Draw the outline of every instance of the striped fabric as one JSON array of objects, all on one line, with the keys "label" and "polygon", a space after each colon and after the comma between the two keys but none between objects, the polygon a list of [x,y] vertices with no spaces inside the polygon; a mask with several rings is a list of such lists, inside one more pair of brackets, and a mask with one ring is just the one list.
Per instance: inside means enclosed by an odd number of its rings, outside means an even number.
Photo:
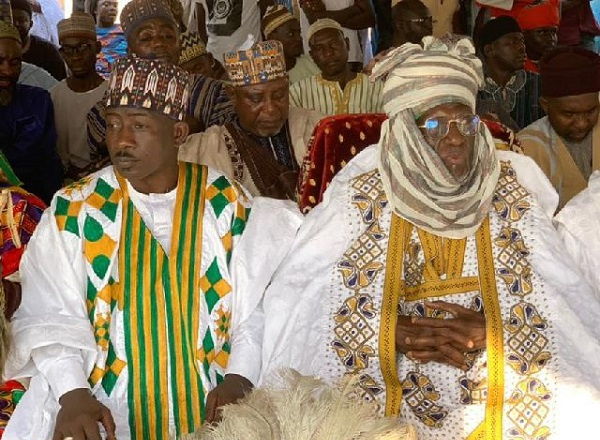
[{"label": "striped fabric", "polygon": [[383,85],[381,81],[371,82],[365,74],[359,73],[356,78],[347,83],[343,91],[338,82],[324,80],[320,74],[305,79],[290,86],[290,105],[316,111],[325,115],[364,113],[375,113],[382,112],[382,89]]},{"label": "striped fabric", "polygon": [[127,366],[130,380],[128,385],[130,423],[132,439],[169,438],[169,399],[172,403],[177,435],[190,433],[200,426],[204,417],[204,395],[196,361],[196,348],[198,344],[199,297],[196,284],[201,277],[199,259],[202,254],[202,221],[204,212],[206,169],[185,163],[180,169],[178,192],[191,195],[183,198],[178,194],[171,252],[168,256],[144,224],[127,193],[127,183],[120,181],[123,194],[123,224],[121,241],[129,244],[119,248],[119,273],[124,274],[122,282],[118,284],[119,300],[123,305],[125,327],[125,346],[129,362]]}]

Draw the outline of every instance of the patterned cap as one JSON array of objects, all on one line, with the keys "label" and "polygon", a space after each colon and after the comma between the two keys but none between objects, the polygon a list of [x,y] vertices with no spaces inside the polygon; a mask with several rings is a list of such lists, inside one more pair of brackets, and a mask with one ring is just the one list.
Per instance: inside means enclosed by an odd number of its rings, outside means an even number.
[{"label": "patterned cap", "polygon": [[109,85],[106,96],[106,108],[125,107],[146,109],[154,112],[163,114],[169,118],[181,121],[185,118],[188,106],[190,77],[185,71],[170,63],[133,57],[126,57],[120,59],[113,64],[109,80]]},{"label": "patterned cap", "polygon": [[173,23],[176,27],[177,25],[170,3],[164,0],[132,0],[123,7],[120,17],[121,26],[127,38],[145,21],[154,18],[162,18]]},{"label": "patterned cap", "polygon": [[11,2],[8,0],[0,0],[0,21],[8,22],[8,23],[12,24],[13,22],[12,9]]},{"label": "patterned cap", "polygon": [[60,41],[65,38],[73,37],[80,38],[88,38],[94,40],[97,38],[95,21],[92,15],[82,12],[73,12],[70,18],[66,19],[60,20],[57,25],[58,36]]},{"label": "patterned cap", "polygon": [[343,28],[337,21],[327,18],[323,19],[319,19],[314,22],[309,28],[307,32],[307,42],[318,32],[325,29],[335,29],[343,33]]},{"label": "patterned cap", "polygon": [[289,11],[285,6],[281,5],[277,5],[275,6],[269,6],[267,9],[262,21],[262,28],[264,36],[268,39],[270,34],[276,29],[285,23],[292,20],[296,19]]},{"label": "patterned cap", "polygon": [[181,65],[185,63],[195,59],[207,53],[206,46],[202,40],[197,32],[189,31],[189,30],[181,34],[181,51],[179,63]]},{"label": "patterned cap", "polygon": [[225,53],[224,57],[225,67],[230,80],[234,86],[240,86],[260,84],[269,81],[280,78],[287,78],[287,74],[282,42],[273,40],[269,40],[255,44],[251,49],[235,52]]},{"label": "patterned cap", "polygon": [[12,39],[20,43],[21,43],[20,35],[18,31],[14,25],[8,22],[0,20],[0,39]]}]

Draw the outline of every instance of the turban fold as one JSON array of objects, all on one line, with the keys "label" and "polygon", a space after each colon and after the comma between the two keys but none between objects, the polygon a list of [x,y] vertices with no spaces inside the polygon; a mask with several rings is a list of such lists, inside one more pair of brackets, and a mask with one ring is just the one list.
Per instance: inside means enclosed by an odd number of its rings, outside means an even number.
[{"label": "turban fold", "polygon": [[558,27],[560,22],[559,13],[559,7],[557,4],[553,4],[549,2],[546,2],[535,5],[527,6],[521,10],[517,16],[517,21],[521,29],[524,31],[540,28],[549,27]]},{"label": "turban fold", "polygon": [[106,108],[124,107],[145,109],[162,114],[172,119],[180,121],[184,120],[186,114],[189,98],[189,87],[190,79],[189,74],[171,63],[134,57],[126,57],[118,60],[113,65],[109,80],[109,84],[106,96]]},{"label": "turban fold", "polygon": [[262,21],[262,27],[263,33],[266,39],[268,39],[270,34],[278,28],[284,24],[292,20],[297,20],[289,11],[285,6],[281,5],[277,5],[275,6],[269,6],[267,9]]},{"label": "turban fold", "polygon": [[580,95],[588,93],[600,92],[600,56],[593,52],[585,49],[574,47],[559,47],[543,57],[540,63],[541,87],[541,95],[547,97],[558,97]]},{"label": "turban fold", "polygon": [[383,90],[384,111],[391,117],[407,109],[412,109],[417,118],[430,108],[446,103],[461,103],[474,110],[478,91],[483,82],[482,62],[475,56],[473,45],[468,38],[457,39],[451,36],[446,42],[430,36],[423,39],[424,48],[417,44],[407,43],[392,51],[387,58],[377,64],[373,70],[372,78],[387,77]]},{"label": "turban fold", "polygon": [[229,52],[224,54],[224,65],[231,83],[235,86],[255,85],[280,78],[288,78],[287,74],[282,42],[274,40],[269,40],[255,44],[251,49],[234,52]]},{"label": "turban fold", "polygon": [[73,12],[72,16],[67,19],[60,20],[57,25],[58,36],[60,41],[65,38],[73,37],[86,38],[96,40],[97,36],[96,31],[96,25],[94,19],[90,14],[82,12]]}]

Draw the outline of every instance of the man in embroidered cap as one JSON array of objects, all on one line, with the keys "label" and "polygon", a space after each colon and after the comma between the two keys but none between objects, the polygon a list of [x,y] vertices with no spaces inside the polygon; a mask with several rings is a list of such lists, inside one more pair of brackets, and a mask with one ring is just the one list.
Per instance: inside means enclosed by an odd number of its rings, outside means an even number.
[{"label": "man in embroidered cap", "polygon": [[179,62],[180,67],[189,73],[221,80],[227,80],[227,75],[221,63],[216,60],[206,49],[205,43],[201,40],[200,35],[196,32],[187,30],[181,34],[181,52]]},{"label": "man in embroidered cap", "polygon": [[[258,300],[247,302],[257,294],[242,291],[243,285],[264,287],[265,281],[254,282],[245,270],[252,265],[247,261],[237,263],[243,254],[238,248],[249,210],[249,202],[242,189],[211,168],[177,161],[177,148],[189,134],[185,119],[189,88],[188,74],[171,63],[127,57],[114,63],[106,98],[107,142],[113,164],[58,192],[43,216],[21,265],[23,301],[13,320],[12,334],[15,350],[6,363],[6,377],[31,377],[30,386],[18,406],[3,437],[10,440],[90,439],[158,439],[179,438],[200,428],[203,422],[216,420],[216,406],[234,401],[257,381],[258,370],[254,366],[260,350],[260,337],[250,337],[246,326],[257,326],[250,317]],[[251,251],[260,266],[272,264],[256,247]]]},{"label": "man in embroidered cap", "polygon": [[589,366],[600,362],[600,329],[587,323],[600,319],[600,306],[591,287],[573,270],[574,262],[565,255],[550,219],[558,196],[531,158],[507,151],[496,151],[490,133],[474,114],[477,92],[483,81],[481,65],[469,40],[456,37],[443,42],[427,36],[423,45],[408,44],[396,49],[373,69],[374,77],[386,77],[383,94],[389,120],[384,123],[380,143],[361,152],[333,179],[320,205],[306,215],[284,263],[279,267],[262,299],[265,319],[261,383],[270,382],[281,367],[292,367],[302,374],[316,374],[331,384],[346,375],[357,375],[362,398],[376,402],[379,412],[416,426],[420,440],[482,438],[585,437],[594,430],[596,414],[600,411],[600,371]]},{"label": "man in embroidered cap", "polygon": [[540,67],[542,84],[540,103],[548,115],[535,122],[519,133],[524,152],[535,160],[551,181],[560,196],[560,209],[564,206],[570,199],[585,188],[592,172],[600,168],[600,124],[599,120],[600,106],[599,100],[600,84],[600,56],[584,49],[566,47],[557,49],[542,59]]},{"label": "man in embroidered cap", "polygon": [[[179,65],[181,46],[180,31],[170,3],[165,0],[132,0],[125,5],[121,13],[120,21],[128,42],[128,53],[141,58],[164,60]],[[223,82],[202,76],[196,75],[190,77],[191,87],[187,121],[192,132],[199,132],[213,125],[220,125],[233,119],[235,115],[231,102],[225,91]],[[105,135],[105,123],[101,106],[95,106],[88,115],[88,133],[94,156],[100,159],[107,153],[104,145]]]},{"label": "man in embroidered cap", "polygon": [[92,163],[90,148],[87,135],[87,114],[94,105],[102,99],[107,88],[107,82],[96,72],[96,61],[102,45],[96,39],[96,25],[92,16],[82,12],[74,12],[70,18],[62,20],[58,23],[58,32],[61,55],[69,68],[70,73],[68,77],[50,90],[55,112],[55,120],[58,136],[57,148],[67,177],[76,180],[89,173],[88,169]]},{"label": "man in embroidered cap", "polygon": [[206,164],[222,171],[225,175],[242,183],[252,194],[284,199],[295,199],[298,174],[313,128],[322,116],[315,112],[289,106],[289,83],[281,42],[270,40],[256,44],[249,50],[226,53],[225,65],[231,84],[228,88],[237,116],[235,120],[222,126],[214,126],[202,133],[190,136],[180,150],[180,159],[192,162]]},{"label": "man in embroidered cap", "polygon": [[322,72],[294,84],[290,88],[290,106],[314,110],[326,115],[357,113],[373,113],[381,111],[381,82],[370,82],[368,75],[352,71],[348,62],[348,53],[349,43],[343,32],[340,24],[330,19],[321,19],[314,22],[309,28],[307,37],[309,42],[310,55]]},{"label": "man in embroidered cap", "polygon": [[51,98],[46,90],[17,83],[21,68],[22,53],[20,36],[16,28],[11,24],[0,20],[0,93],[0,148],[6,156],[15,172],[24,184],[24,188],[49,203],[54,193],[62,186],[62,168],[56,150],[56,132]]},{"label": "man in embroidered cap", "polygon": [[557,35],[559,23],[559,7],[557,3],[549,1],[525,7],[516,16],[519,26],[524,35],[527,54],[527,59],[525,63],[525,69],[530,72],[539,73],[539,62],[543,55],[553,50],[557,44]]},{"label": "man in embroidered cap", "polygon": [[502,16],[486,22],[479,35],[479,51],[484,64],[485,82],[478,96],[479,102],[491,102],[502,108],[504,114],[510,114],[509,121],[502,121],[508,126],[515,126],[519,130],[546,115],[539,104],[540,82],[540,75],[523,70],[526,56],[524,37],[516,20],[509,16]]},{"label": "man in embroidered cap", "polygon": [[300,24],[299,20],[290,13],[287,8],[281,5],[268,8],[262,22],[262,31],[265,39],[276,40],[282,43],[290,84],[293,84],[301,80],[321,72],[314,62],[311,57],[305,54],[302,39]]}]

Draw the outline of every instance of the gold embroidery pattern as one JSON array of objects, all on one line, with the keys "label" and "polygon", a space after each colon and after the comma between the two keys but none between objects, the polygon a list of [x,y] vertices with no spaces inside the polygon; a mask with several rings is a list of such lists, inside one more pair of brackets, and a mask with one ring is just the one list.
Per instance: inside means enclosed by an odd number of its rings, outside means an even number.
[{"label": "gold embroidery pattern", "polygon": [[344,284],[350,291],[348,296],[334,314],[334,338],[330,344],[346,372],[352,374],[359,374],[359,394],[362,399],[375,402],[380,406],[378,399],[385,389],[378,384],[376,380],[365,371],[369,366],[371,359],[377,356],[376,343],[377,332],[373,325],[376,321],[377,313],[371,296],[362,291],[371,285],[384,266],[380,260],[385,256],[381,242],[387,237],[382,231],[378,220],[386,201],[381,181],[376,170],[357,177],[351,186],[356,192],[352,197],[352,203],[358,208],[362,220],[366,227],[364,232],[353,242],[338,263],[337,268],[342,277]]},{"label": "gold embroidery pattern", "polygon": [[477,382],[469,379],[465,376],[463,376],[459,379],[460,393],[460,403],[465,405],[478,404],[484,404],[487,400],[487,378]]},{"label": "gold embroidery pattern", "polygon": [[425,264],[424,261],[419,261],[419,255],[421,251],[421,247],[420,244],[413,240],[407,246],[405,258],[404,273],[404,281],[406,286],[411,287],[416,287],[424,282],[423,276],[423,272]]},{"label": "gold embroidery pattern", "polygon": [[442,422],[448,414],[448,411],[436,403],[440,398],[440,394],[428,378],[420,373],[416,372],[409,372],[402,384],[403,397],[406,403],[417,418],[428,427],[437,428],[442,428]]},{"label": "gold embroidery pattern", "polygon": [[518,183],[516,173],[509,162],[501,161],[501,173],[498,182],[495,194],[493,198],[493,204],[496,211],[501,218],[509,222],[519,221],[530,208],[530,203],[525,199],[529,197],[528,191]]},{"label": "gold embroidery pattern", "polygon": [[551,359],[551,354],[545,350],[549,340],[542,333],[547,329],[548,324],[540,315],[533,305],[525,303],[520,303],[511,309],[509,321],[505,324],[505,328],[511,335],[508,341],[508,345],[513,351],[507,358],[508,363],[518,374],[525,375],[529,375],[539,372],[547,363]]},{"label": "gold embroidery pattern", "polygon": [[540,380],[533,378],[529,378],[520,382],[509,399],[508,404],[512,407],[508,414],[508,418],[513,422],[514,426],[507,431],[508,438],[516,440],[527,439],[543,440],[548,438],[550,434],[549,428],[543,425],[544,420],[549,412],[548,402],[552,395]]},{"label": "gold embroidery pattern", "polygon": [[529,255],[529,251],[526,246],[519,230],[509,227],[505,227],[501,229],[499,236],[494,241],[497,246],[501,249],[498,259],[501,266],[497,270],[497,274],[507,285],[511,294],[520,296],[524,296],[532,292],[533,288],[531,277],[531,268],[527,258]]},{"label": "gold embroidery pattern", "polygon": [[508,408],[507,419],[512,423],[505,432],[504,437],[516,440],[545,440],[550,434],[550,429],[543,424],[549,413],[548,402],[551,398],[551,392],[538,378],[530,376],[541,371],[552,357],[547,348],[549,341],[545,334],[548,324],[535,307],[522,300],[533,291],[532,271],[528,259],[530,254],[520,230],[515,228],[515,223],[521,220],[530,207],[527,190],[518,183],[516,173],[509,162],[501,162],[501,174],[493,203],[497,214],[506,224],[500,231],[494,242],[499,249],[497,274],[505,283],[511,295],[519,298],[518,303],[512,306],[509,317],[503,324],[507,334],[507,350],[506,361],[517,375],[529,376],[518,383],[511,396],[506,402]]}]

